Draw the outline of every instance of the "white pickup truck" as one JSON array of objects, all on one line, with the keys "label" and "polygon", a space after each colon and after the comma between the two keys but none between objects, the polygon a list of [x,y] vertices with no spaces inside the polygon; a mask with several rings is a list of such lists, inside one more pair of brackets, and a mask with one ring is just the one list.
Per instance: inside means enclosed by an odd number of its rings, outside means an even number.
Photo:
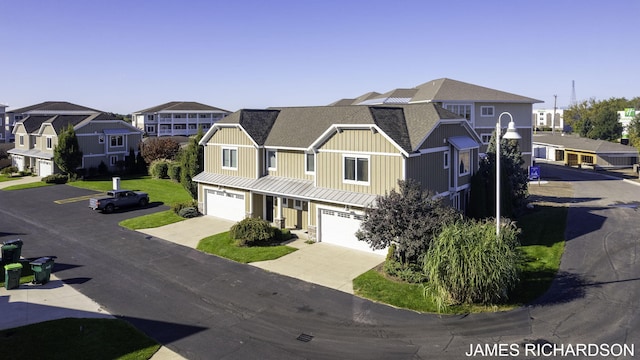
[{"label": "white pickup truck", "polygon": [[147,193],[138,191],[124,190],[111,190],[106,193],[106,196],[102,197],[92,198],[89,201],[89,207],[95,210],[99,210],[105,213],[112,213],[116,208],[120,208],[134,206],[139,206],[143,207],[149,204],[149,198]]}]

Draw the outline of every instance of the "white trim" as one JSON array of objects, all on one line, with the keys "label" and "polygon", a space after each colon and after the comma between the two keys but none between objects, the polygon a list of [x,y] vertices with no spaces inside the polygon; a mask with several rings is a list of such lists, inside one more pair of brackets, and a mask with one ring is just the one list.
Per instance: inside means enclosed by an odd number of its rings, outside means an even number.
[{"label": "white trim", "polygon": [[215,146],[227,147],[244,148],[256,148],[256,146],[252,145],[231,144],[225,143],[209,143],[206,145]]},{"label": "white trim", "polygon": [[281,197],[282,201],[282,205],[284,208],[284,206],[288,207],[289,206],[288,203],[288,198],[286,197]]},{"label": "white trim", "polygon": [[[361,155],[349,153],[350,154],[342,154],[342,172],[341,170],[342,178],[342,182],[346,184],[350,184],[368,186],[370,185],[371,177],[371,160],[369,155]],[[357,179],[352,180],[345,178],[346,174],[345,173],[345,163],[347,157],[351,158],[355,158],[354,176]],[[361,181],[357,180],[358,174],[358,159],[365,159],[366,157],[367,163],[367,181]]]},{"label": "white trim", "polygon": [[344,130],[374,130],[379,133],[399,151],[403,155],[407,156],[410,155],[391,138],[375,124],[333,124],[310,145],[307,149],[309,151],[317,149],[319,145],[323,143],[336,133],[340,133]]},{"label": "white trim", "polygon": [[45,149],[49,150],[53,149],[53,136],[45,136]]},{"label": "white trim", "polygon": [[[471,153],[471,149],[467,149],[463,150],[459,150],[457,151],[458,155],[458,161],[456,162],[457,166],[458,177],[466,176],[470,174],[471,172],[472,164]],[[460,169],[459,169],[461,161],[461,157],[460,155],[464,153],[468,153],[469,162],[466,166],[466,172],[460,172]]]},{"label": "white trim", "polygon": [[283,150],[300,151],[306,151],[307,149],[308,148],[300,147],[294,147],[276,146],[268,146],[269,149]]},{"label": "white trim", "polygon": [[[270,149],[265,149],[265,162],[268,170],[272,171],[276,171],[277,169],[277,154],[278,154],[277,150],[269,148]],[[274,153],[274,164],[270,164],[270,153]]]},{"label": "white trim", "polygon": [[[305,201],[298,199],[294,199],[293,202],[293,208],[297,210],[303,210],[304,204]],[[299,205],[296,205],[296,202],[299,202]]]},{"label": "white trim", "polygon": [[[310,175],[315,175],[316,171],[315,172],[316,166],[316,154],[314,153],[309,153],[305,152],[304,155],[304,164],[305,174]],[[313,156],[313,171],[309,171],[308,168],[308,157],[309,155]]]},{"label": "white trim", "polygon": [[[480,117],[495,117],[495,106],[491,106],[485,105],[487,106],[480,106]],[[486,109],[491,109],[491,114],[483,114],[483,110],[485,110]]]},{"label": "white trim", "polygon": [[[484,145],[489,145],[491,142],[491,138],[493,134],[491,133],[481,133],[479,135],[481,139],[481,143]],[[484,138],[487,137],[488,137],[487,141],[485,143]]]},{"label": "white trim", "polygon": [[[238,169],[238,161],[239,163],[238,154],[238,148],[236,147],[227,146],[227,147],[222,146],[221,151],[221,168],[227,170],[233,170],[237,171]],[[224,150],[236,151],[236,165],[235,167],[231,166],[227,166],[224,165]],[[229,152],[229,161],[230,165],[231,165],[233,156],[232,157],[231,152]]]},{"label": "white trim", "polygon": [[[346,150],[351,154],[365,155],[370,156],[368,155],[385,156],[392,156],[399,157],[404,155],[400,153],[388,153],[372,152],[360,151],[356,151]],[[318,149],[317,152],[332,153],[345,153],[345,150],[322,149]]]},{"label": "white trim", "polygon": [[443,152],[443,169],[449,169],[450,167],[451,158],[450,157],[450,152],[451,151],[447,150]]}]

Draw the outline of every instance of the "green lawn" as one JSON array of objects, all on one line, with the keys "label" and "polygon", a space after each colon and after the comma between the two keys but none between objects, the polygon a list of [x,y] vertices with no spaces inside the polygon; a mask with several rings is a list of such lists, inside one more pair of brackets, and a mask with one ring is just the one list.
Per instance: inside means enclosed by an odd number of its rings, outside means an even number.
[{"label": "green lawn", "polygon": [[86,319],[68,318],[64,319],[49,321],[0,331],[0,338],[1,358],[22,359],[47,359],[51,360],[64,359],[91,359],[96,360],[103,359],[146,360],[151,358],[160,347],[157,343],[124,321],[116,319]]},{"label": "green lawn", "polygon": [[258,247],[239,247],[235,245],[235,240],[230,237],[228,231],[201,239],[196,249],[204,252],[220,256],[241,263],[248,263],[260,261],[271,260],[281,257],[297,250],[291,247],[282,245]]},{"label": "green lawn", "polygon": [[[508,310],[529,303],[545,293],[549,287],[559,268],[561,259],[564,249],[564,232],[567,214],[567,207],[541,206],[518,219],[517,225],[522,229],[521,240],[521,249],[523,256],[523,261],[521,265],[521,283],[514,291],[508,303],[495,306],[452,306],[447,309],[445,313],[459,313]],[[424,297],[421,284],[411,284],[399,282],[389,278],[383,274],[381,269],[372,269],[353,280],[354,292],[358,295],[372,300],[403,308],[424,312],[438,312],[437,307],[432,299]]]},{"label": "green lawn", "polygon": [[57,185],[55,184],[50,184],[40,181],[36,181],[38,182],[33,182],[24,184],[14,185],[8,186],[2,189],[3,190],[9,191],[26,189],[42,187]]},{"label": "green lawn", "polygon": [[[192,199],[190,194],[186,191],[182,185],[167,179],[155,179],[148,176],[132,179],[121,179],[120,186],[123,189],[136,190],[143,191],[148,193],[152,205],[159,203],[170,206],[176,203],[189,201]],[[185,219],[175,214],[172,210],[168,210],[121,221],[119,225],[134,230],[148,228],[153,228],[185,220]],[[112,178],[108,180],[98,180],[76,181],[67,184],[69,185],[81,188],[99,191],[104,191],[111,190],[113,186]]]}]

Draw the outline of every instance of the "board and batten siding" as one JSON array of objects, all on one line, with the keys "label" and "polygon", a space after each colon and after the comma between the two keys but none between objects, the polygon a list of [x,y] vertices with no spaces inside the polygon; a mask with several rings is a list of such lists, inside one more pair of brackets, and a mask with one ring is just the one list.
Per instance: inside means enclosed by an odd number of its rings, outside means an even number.
[{"label": "board and batten siding", "polygon": [[433,131],[428,138],[422,145],[421,143],[420,149],[430,149],[448,146],[448,138],[456,136],[464,136],[471,137],[468,130],[460,123],[454,123],[448,124],[440,123]]},{"label": "board and batten siding", "polygon": [[[104,154],[106,150],[106,137],[104,134],[95,134],[80,136],[79,133],[77,137],[79,146],[82,151],[84,155]],[[105,139],[103,143],[99,142],[100,135],[102,135]],[[134,148],[134,151],[137,150],[137,144]]]},{"label": "board and batten siding", "polygon": [[[320,147],[316,156],[316,186],[335,189],[381,195],[397,187],[397,180],[403,178],[403,157],[398,149],[382,135],[369,129],[346,129],[335,133]],[[364,185],[344,182],[344,155],[356,155],[369,157],[369,185]]]},{"label": "board and batten siding", "polygon": [[328,150],[352,151],[363,152],[392,153],[394,154],[399,153],[398,149],[381,134],[368,129],[346,129],[335,134],[321,146],[321,149]]},{"label": "board and batten siding", "polygon": [[268,170],[269,175],[283,177],[307,180],[314,180],[312,175],[305,174],[305,153],[302,151],[289,150],[271,149],[276,151],[276,170]]},{"label": "board and batten siding", "polygon": [[[232,176],[237,176],[251,178],[257,178],[256,169],[256,162],[257,150],[249,137],[239,128],[233,127],[231,128],[221,128],[217,130],[209,140],[204,150],[205,154],[204,171],[209,172]],[[238,152],[237,162],[237,170],[222,169],[222,148],[237,148]]]},{"label": "board and batten siding", "polygon": [[451,163],[448,169],[444,169],[444,155],[445,151],[439,151],[437,152],[427,153],[420,156],[407,158],[406,170],[407,178],[414,179],[421,183],[423,190],[429,191],[433,194],[449,191],[449,174],[451,171]]}]

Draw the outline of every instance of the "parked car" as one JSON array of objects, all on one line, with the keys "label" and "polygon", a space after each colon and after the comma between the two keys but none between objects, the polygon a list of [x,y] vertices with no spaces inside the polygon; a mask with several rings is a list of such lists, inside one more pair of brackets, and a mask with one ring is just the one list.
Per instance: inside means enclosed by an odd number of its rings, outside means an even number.
[{"label": "parked car", "polygon": [[116,210],[114,209],[135,206],[145,207],[149,202],[149,197],[147,193],[138,191],[124,190],[111,190],[106,193],[106,196],[102,197],[92,198],[89,201],[89,207],[95,210],[99,210],[105,213],[110,213]]}]

